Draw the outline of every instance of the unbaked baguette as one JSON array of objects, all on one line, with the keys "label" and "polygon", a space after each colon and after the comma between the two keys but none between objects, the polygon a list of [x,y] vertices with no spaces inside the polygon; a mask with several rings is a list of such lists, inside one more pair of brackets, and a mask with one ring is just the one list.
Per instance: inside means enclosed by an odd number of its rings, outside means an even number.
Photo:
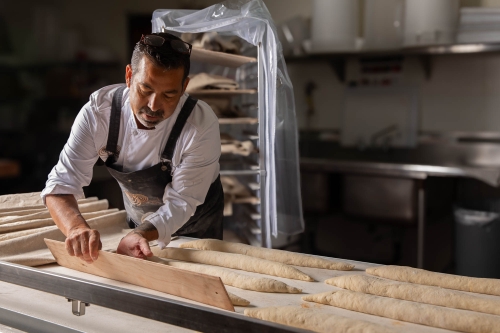
[{"label": "unbaked baguette", "polygon": [[286,283],[273,279],[261,277],[256,277],[234,272],[228,269],[200,264],[196,264],[184,262],[168,260],[156,257],[150,257],[149,260],[186,270],[220,277],[223,283],[223,284],[243,289],[262,292],[277,293],[301,293],[303,290],[287,285]]},{"label": "unbaked baguette", "polygon": [[457,290],[500,296],[500,279],[478,278],[469,277],[440,273],[432,272],[420,269],[402,266],[379,266],[366,269],[368,274],[382,277],[393,280],[440,287]]},{"label": "unbaked baguette", "polygon": [[397,332],[389,327],[376,324],[361,320],[353,319],[333,314],[317,312],[311,309],[305,309],[295,306],[285,306],[283,307],[275,307],[248,309],[244,309],[244,314],[250,317],[269,321],[295,327],[323,333],[374,333]]},{"label": "unbaked baguette", "polygon": [[218,266],[271,275],[287,278],[305,281],[314,281],[310,276],[293,267],[284,264],[258,258],[237,254],[226,253],[213,251],[203,251],[168,247],[162,250],[158,247],[151,247],[153,254],[159,257],[191,262],[200,263]]},{"label": "unbaked baguette", "polygon": [[181,248],[193,248],[201,250],[207,250],[223,252],[241,254],[291,265],[336,270],[352,270],[355,265],[350,264],[304,254],[274,249],[262,248],[239,243],[234,243],[213,239],[201,239],[198,240],[187,242],[180,245]]},{"label": "unbaked baguette", "polygon": [[447,307],[474,311],[492,314],[496,315],[500,315],[500,300],[486,299],[465,293],[432,286],[421,285],[380,279],[375,277],[363,275],[345,275],[327,279],[325,283],[341,288],[364,293],[393,298]]},{"label": "unbaked baguette", "polygon": [[326,304],[345,309],[388,318],[429,326],[462,332],[475,333],[500,333],[500,317],[492,315],[448,308],[437,306],[365,294],[358,292],[344,290],[340,291],[332,291],[319,294],[302,296],[303,301],[310,301],[322,304]]}]

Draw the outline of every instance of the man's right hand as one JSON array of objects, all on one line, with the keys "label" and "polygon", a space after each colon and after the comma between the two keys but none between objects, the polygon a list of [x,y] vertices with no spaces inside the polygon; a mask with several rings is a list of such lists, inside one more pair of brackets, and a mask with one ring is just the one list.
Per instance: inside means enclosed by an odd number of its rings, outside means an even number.
[{"label": "man's right hand", "polygon": [[75,256],[85,261],[89,264],[97,260],[98,256],[98,251],[102,248],[102,244],[100,239],[100,235],[98,231],[85,226],[79,226],[69,230],[65,243],[67,252],[72,256]]},{"label": "man's right hand", "polygon": [[90,228],[79,211],[77,201],[73,195],[55,195],[49,194],[45,199],[47,207],[55,223],[67,238],[65,243],[67,252],[71,255],[86,261],[88,263],[94,262],[98,257],[98,250],[102,249],[102,244],[100,240],[100,235],[98,231]]}]

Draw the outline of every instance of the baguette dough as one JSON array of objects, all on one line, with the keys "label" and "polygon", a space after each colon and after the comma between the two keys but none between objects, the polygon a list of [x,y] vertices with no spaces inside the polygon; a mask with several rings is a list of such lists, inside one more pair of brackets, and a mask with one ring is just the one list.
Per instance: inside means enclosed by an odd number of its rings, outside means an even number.
[{"label": "baguette dough", "polygon": [[244,307],[250,305],[250,302],[247,300],[229,292],[227,292],[230,300],[234,306],[242,306]]},{"label": "baguette dough", "polygon": [[328,269],[337,270],[352,270],[354,265],[330,260],[309,255],[280,250],[256,247],[239,243],[234,243],[213,239],[202,239],[198,240],[187,242],[180,245],[181,248],[193,248],[201,250],[207,250],[241,254],[291,265]]},{"label": "baguette dough", "polygon": [[477,333],[487,333],[500,332],[500,317],[492,315],[452,309],[431,305],[370,295],[352,291],[342,290],[344,291],[332,291],[319,294],[302,296],[302,300],[330,305],[350,310],[378,316],[440,328],[464,332]]},{"label": "baguette dough", "polygon": [[489,299],[485,299],[464,293],[431,286],[418,285],[407,283],[390,281],[364,275],[345,275],[327,279],[325,283],[341,288],[364,293],[417,302],[442,306],[450,308],[454,308],[486,313],[500,315],[500,301]]},{"label": "baguette dough", "polygon": [[432,272],[421,269],[401,266],[379,266],[366,269],[368,274],[399,281],[408,282],[425,285],[436,286],[451,289],[500,296],[500,279],[477,278]]},{"label": "baguette dough", "polygon": [[214,276],[218,276],[222,280],[223,284],[235,287],[242,289],[262,292],[279,293],[301,293],[302,290],[288,285],[280,281],[267,278],[255,277],[231,271],[227,269],[205,265],[175,261],[171,261],[156,257],[150,257],[149,260],[182,269]]},{"label": "baguette dough", "polygon": [[295,306],[287,306],[283,307],[275,307],[248,309],[244,309],[244,314],[250,317],[264,320],[313,331],[327,333],[368,333],[397,332],[389,327],[388,327],[364,321],[349,318],[332,314],[317,312],[311,309],[305,309]]},{"label": "baguette dough", "polygon": [[293,267],[284,264],[262,259],[250,257],[244,255],[227,253],[212,251],[204,251],[183,249],[168,247],[162,250],[158,247],[152,247],[151,249],[154,255],[158,257],[206,264],[230,268],[271,275],[287,278],[305,281],[314,281],[311,277]]}]

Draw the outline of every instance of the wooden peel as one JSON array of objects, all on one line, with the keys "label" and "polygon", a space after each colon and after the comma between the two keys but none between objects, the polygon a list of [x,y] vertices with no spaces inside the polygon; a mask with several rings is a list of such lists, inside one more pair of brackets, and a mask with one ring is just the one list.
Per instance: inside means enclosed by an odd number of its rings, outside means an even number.
[{"label": "wooden peel", "polygon": [[98,259],[89,265],[84,261],[67,253],[64,243],[49,239],[44,240],[59,265],[72,269],[91,274],[136,285],[163,292],[234,312],[234,308],[230,300],[226,290],[219,277],[187,271],[161,264],[127,256],[100,251]]}]

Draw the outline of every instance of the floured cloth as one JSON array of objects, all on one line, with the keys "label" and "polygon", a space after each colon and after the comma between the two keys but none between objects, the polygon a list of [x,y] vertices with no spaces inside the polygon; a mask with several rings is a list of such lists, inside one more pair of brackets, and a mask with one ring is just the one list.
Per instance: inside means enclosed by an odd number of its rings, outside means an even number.
[{"label": "floured cloth", "polygon": [[[0,213],[16,211],[21,211],[35,209],[45,209],[42,198],[40,196],[42,192],[31,192],[29,193],[14,194],[2,195],[0,197]],[[91,197],[87,198],[78,200],[78,203],[85,203],[93,201],[97,201],[97,197]]]},{"label": "floured cloth", "polygon": [[49,228],[53,228],[53,225],[45,227],[34,228],[18,231],[11,232],[2,234],[0,234],[0,242],[7,240],[16,238],[33,234],[40,233],[47,230],[52,230]]},{"label": "floured cloth", "polygon": [[235,80],[223,76],[204,73],[200,73],[190,77],[190,80],[186,90],[187,93],[191,93],[199,90],[208,89],[233,90],[237,89],[238,85]]},{"label": "floured cloth", "polygon": [[[52,217],[47,209],[35,209],[33,210],[28,210],[12,212],[0,213],[0,225],[8,223],[38,219],[48,218]],[[85,213],[105,210],[109,208],[109,202],[105,199],[101,200],[83,203],[78,202],[78,208],[81,213]]]},{"label": "floured cloth", "polygon": [[[0,260],[28,266],[37,266],[56,262],[54,258],[45,244],[43,239],[46,238],[61,241],[65,241],[66,236],[55,226],[40,228],[38,232],[0,241]],[[86,220],[90,227],[99,231],[103,245],[102,250],[109,251],[115,251],[120,241],[130,230],[126,221],[127,214],[124,210],[106,215]]]},{"label": "floured cloth", "polygon": [[22,207],[39,208],[44,208],[42,200],[40,196],[41,192],[32,192],[30,193],[16,194],[0,195],[0,212],[7,211],[12,208]]},{"label": "floured cloth", "polygon": [[[10,233],[12,232],[25,230],[38,228],[42,227],[55,225],[55,224],[52,218],[42,218],[38,219],[34,219],[20,220],[15,222],[0,224],[0,234]],[[86,220],[100,216],[107,215],[118,211],[118,209],[109,209],[105,210],[101,210],[93,212],[82,213],[82,217]]]}]

